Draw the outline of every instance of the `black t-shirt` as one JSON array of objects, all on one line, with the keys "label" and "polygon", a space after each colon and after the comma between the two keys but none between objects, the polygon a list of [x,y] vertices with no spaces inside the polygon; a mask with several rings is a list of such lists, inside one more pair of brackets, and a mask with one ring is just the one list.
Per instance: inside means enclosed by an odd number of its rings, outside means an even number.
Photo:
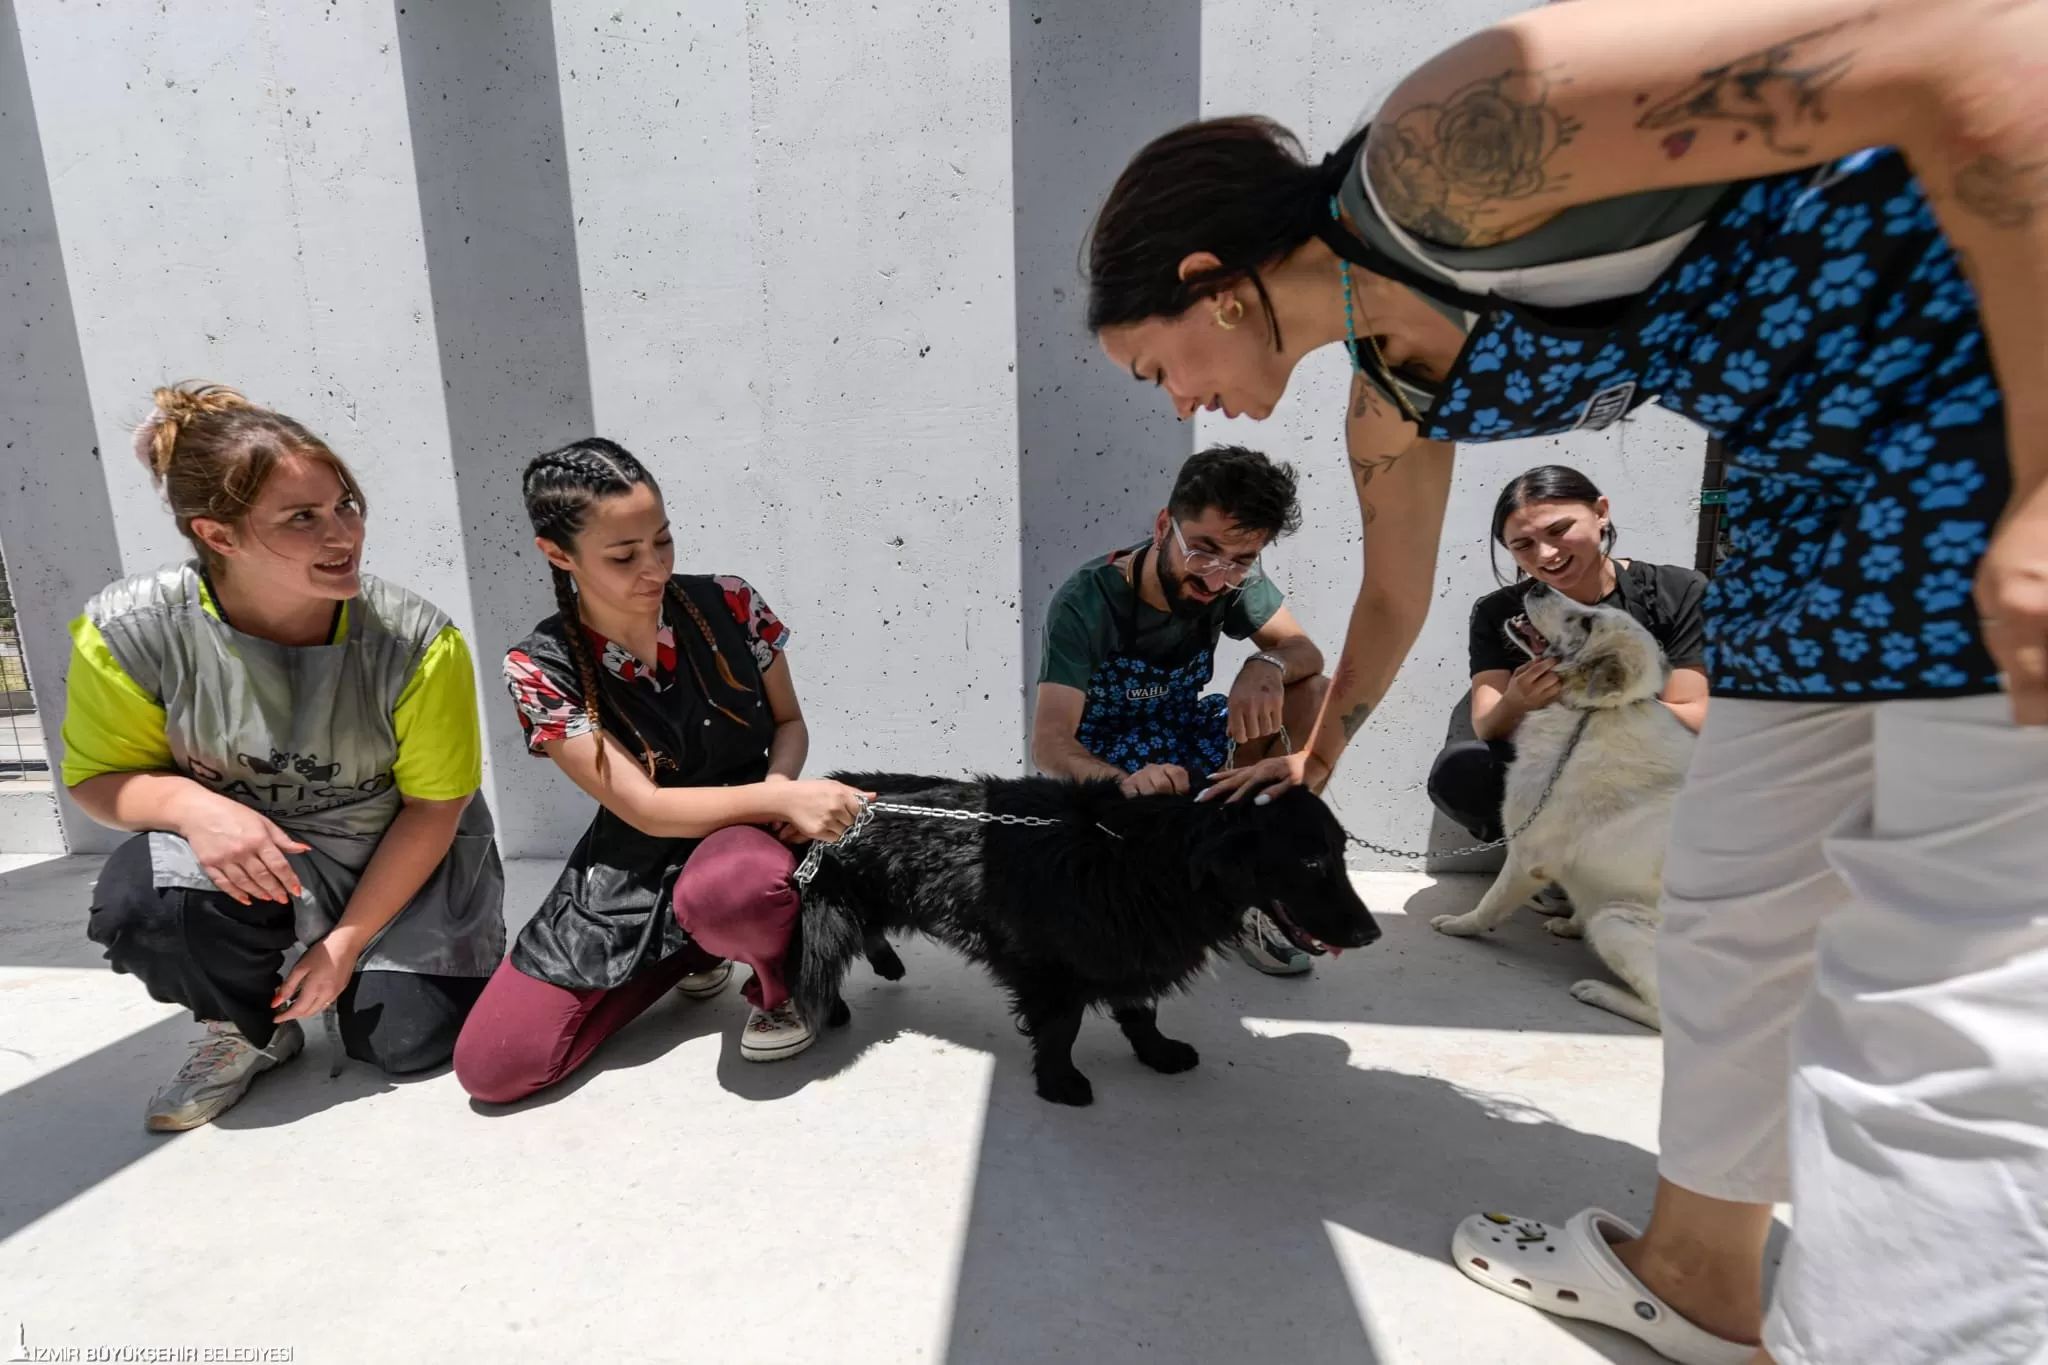
[{"label": "black t-shirt", "polygon": [[[1708,579],[1698,571],[1677,566],[1616,561],[1617,589],[1601,600],[1601,605],[1619,606],[1651,632],[1673,667],[1705,668],[1703,599]],[[1509,640],[1505,628],[1508,621],[1523,612],[1523,598],[1536,582],[1527,578],[1479,598],[1470,614],[1470,674],[1515,670],[1529,658]]]}]

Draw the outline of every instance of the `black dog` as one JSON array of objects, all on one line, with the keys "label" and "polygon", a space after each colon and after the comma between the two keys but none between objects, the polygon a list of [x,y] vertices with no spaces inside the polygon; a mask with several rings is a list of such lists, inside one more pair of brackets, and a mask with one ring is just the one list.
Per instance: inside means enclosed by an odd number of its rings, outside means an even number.
[{"label": "black dog", "polygon": [[1020,1029],[1032,1037],[1037,1093],[1058,1104],[1090,1104],[1091,1084],[1073,1065],[1070,1051],[1087,1008],[1107,1005],[1142,1062],[1160,1072],[1183,1072],[1198,1062],[1196,1050],[1157,1031],[1157,998],[1190,985],[1211,952],[1237,937],[1247,907],[1262,907],[1294,944],[1311,953],[1369,945],[1380,933],[1345,872],[1345,833],[1319,797],[1297,787],[1263,805],[1169,797],[1125,798],[1114,781],[1070,782],[1045,778],[956,780],[900,774],[852,773],[834,778],[879,795],[881,802],[1049,820],[1055,824],[989,823],[876,811],[857,837],[827,850],[803,897],[794,996],[806,1019],[839,1025],[849,1017],[839,989],[849,965],[864,953],[881,976],[894,980],[904,969],[883,934],[914,928],[983,964],[1009,992]]}]

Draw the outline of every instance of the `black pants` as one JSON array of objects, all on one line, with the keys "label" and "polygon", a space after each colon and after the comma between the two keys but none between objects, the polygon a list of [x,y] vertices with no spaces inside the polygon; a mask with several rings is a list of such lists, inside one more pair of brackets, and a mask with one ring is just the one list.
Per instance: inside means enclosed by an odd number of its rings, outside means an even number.
[{"label": "black pants", "polygon": [[1473,740],[1451,743],[1440,752],[1433,765],[1428,782],[1428,792],[1436,807],[1482,842],[1500,839],[1504,832],[1501,820],[1506,769],[1516,755],[1512,742],[1504,740]]},{"label": "black pants", "polygon": [[[90,940],[103,946],[114,971],[138,975],[154,999],[189,1006],[200,1021],[231,1021],[252,1044],[266,1047],[274,1031],[272,998],[281,981],[284,954],[296,943],[291,906],[261,900],[243,906],[224,893],[155,888],[146,835],[125,842],[108,860],[95,889],[87,932]],[[462,1025],[488,978],[436,976],[385,970],[357,971],[335,1004],[346,1054],[395,1075],[431,1069],[448,1063]]]}]

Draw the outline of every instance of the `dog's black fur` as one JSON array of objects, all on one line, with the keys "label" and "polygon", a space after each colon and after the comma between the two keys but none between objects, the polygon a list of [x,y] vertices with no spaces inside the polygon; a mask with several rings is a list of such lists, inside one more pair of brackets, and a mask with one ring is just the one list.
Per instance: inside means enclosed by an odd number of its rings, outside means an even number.
[{"label": "dog's black fur", "polygon": [[846,970],[864,953],[880,975],[896,980],[904,971],[884,934],[916,929],[986,966],[1008,991],[1021,1029],[1032,1038],[1038,1094],[1054,1102],[1084,1106],[1092,1101],[1091,1083],[1073,1066],[1070,1051],[1087,1008],[1107,1005],[1144,1064],[1169,1074],[1196,1066],[1196,1050],[1157,1031],[1157,998],[1190,985],[1211,952],[1237,937],[1246,908],[1260,906],[1303,949],[1364,947],[1380,933],[1345,872],[1345,833],[1319,797],[1298,787],[1263,805],[1169,797],[1126,798],[1114,781],[1071,782],[1040,777],[959,781],[907,774],[845,773],[833,777],[894,803],[1054,819],[1051,828],[875,812],[858,837],[828,850],[803,897],[794,996],[806,1019],[838,1025],[849,1017],[840,992]]}]

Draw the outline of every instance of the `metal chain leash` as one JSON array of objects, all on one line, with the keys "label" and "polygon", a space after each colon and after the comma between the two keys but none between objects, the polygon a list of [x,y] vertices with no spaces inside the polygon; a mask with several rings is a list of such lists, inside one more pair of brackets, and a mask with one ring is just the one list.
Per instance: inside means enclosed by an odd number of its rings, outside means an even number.
[{"label": "metal chain leash", "polygon": [[908,815],[973,823],[1036,827],[1052,827],[1064,823],[1054,819],[1016,814],[921,806],[872,800],[862,796],[860,811],[853,824],[834,842],[813,841],[792,877],[792,882],[799,887],[807,886],[814,877],[827,848],[846,848],[862,834],[877,812]]},{"label": "metal chain leash", "polygon": [[[1233,738],[1227,738],[1226,757],[1222,770],[1227,771],[1234,767],[1238,742]],[[1293,753],[1290,736],[1284,727],[1277,732],[1281,745],[1281,755],[1289,755]]]},{"label": "metal chain leash", "polygon": [[[1006,813],[923,806],[862,798],[860,811],[852,825],[834,842],[813,841],[791,879],[800,889],[813,881],[826,849],[848,847],[863,834],[877,812],[972,823],[1032,827],[1056,827],[1065,822],[1055,819]],[[1532,811],[1515,830],[1498,840],[1456,849],[1433,852],[1416,852],[1395,850],[1355,835],[1346,835],[1349,842],[1384,856],[1404,859],[1465,856],[1503,847],[1527,830],[1547,804],[1558,779],[1586,728],[1590,713],[1582,711],[1565,750]],[[1113,837],[1122,838],[1104,826],[1098,826]],[[1235,743],[1229,747],[1234,758]],[[1282,730],[1283,746],[1288,743]]]},{"label": "metal chain leash", "polygon": [[1353,844],[1384,856],[1403,860],[1436,857],[1458,857],[1490,851],[1504,847],[1523,834],[1544,810],[1559,778],[1584,732],[1591,712],[1581,711],[1567,747],[1550,776],[1535,806],[1517,828],[1501,838],[1488,842],[1448,850],[1416,851],[1396,850],[1352,834],[1347,834],[1347,840]]}]

